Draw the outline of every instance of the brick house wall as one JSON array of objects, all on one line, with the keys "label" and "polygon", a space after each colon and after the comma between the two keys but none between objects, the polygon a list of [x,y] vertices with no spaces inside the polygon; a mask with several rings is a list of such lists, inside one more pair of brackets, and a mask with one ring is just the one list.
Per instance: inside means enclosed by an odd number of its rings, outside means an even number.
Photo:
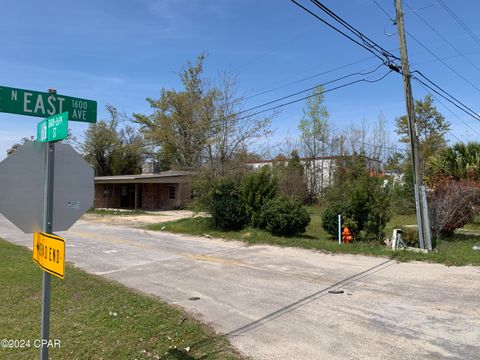
[{"label": "brick house wall", "polygon": [[[183,182],[178,183],[137,183],[138,199],[138,209],[162,210],[182,208],[187,205],[192,201],[190,184]],[[95,184],[95,191],[94,208],[122,208],[121,192],[123,187],[128,186],[131,188],[135,186],[134,184]],[[133,208],[135,203],[130,200],[128,208]]]}]

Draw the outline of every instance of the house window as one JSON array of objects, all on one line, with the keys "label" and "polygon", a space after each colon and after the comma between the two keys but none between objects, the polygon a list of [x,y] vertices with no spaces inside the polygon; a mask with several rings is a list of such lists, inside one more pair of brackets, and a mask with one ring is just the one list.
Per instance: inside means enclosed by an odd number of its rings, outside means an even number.
[{"label": "house window", "polygon": [[169,186],[169,199],[175,199],[176,197],[176,186]]}]

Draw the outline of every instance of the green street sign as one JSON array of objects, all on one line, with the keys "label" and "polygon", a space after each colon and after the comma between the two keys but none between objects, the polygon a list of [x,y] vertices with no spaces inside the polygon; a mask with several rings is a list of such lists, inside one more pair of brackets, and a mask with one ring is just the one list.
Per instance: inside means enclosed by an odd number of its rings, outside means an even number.
[{"label": "green street sign", "polygon": [[64,111],[64,113],[47,118],[38,123],[37,128],[37,141],[42,142],[49,142],[58,141],[62,140],[66,138],[68,134],[68,113]]},{"label": "green street sign", "polygon": [[69,120],[75,121],[95,123],[97,120],[97,102],[95,101],[65,96],[53,93],[47,93],[21,89],[0,86],[0,112],[40,117],[46,117],[68,112]]},{"label": "green street sign", "polygon": [[37,141],[40,142],[47,142],[47,119],[44,119],[37,124]]}]

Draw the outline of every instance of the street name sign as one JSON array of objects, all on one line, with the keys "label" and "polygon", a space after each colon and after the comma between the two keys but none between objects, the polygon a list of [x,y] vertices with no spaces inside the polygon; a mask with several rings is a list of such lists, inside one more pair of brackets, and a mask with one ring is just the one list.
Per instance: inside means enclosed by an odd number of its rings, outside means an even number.
[{"label": "street name sign", "polygon": [[97,102],[95,101],[67,96],[51,93],[40,92],[29,90],[0,86],[0,112],[39,117],[47,117],[63,113],[68,111],[69,120],[74,121],[95,123],[97,120]]},{"label": "street name sign", "polygon": [[65,139],[68,135],[68,113],[64,111],[64,113],[57,115],[52,116],[39,122],[37,126],[37,141],[44,142],[48,142],[57,141]]},{"label": "street name sign", "polygon": [[[31,233],[43,231],[44,227],[46,169],[45,165],[48,148],[48,143],[34,142],[27,141],[23,146],[0,163],[0,211],[4,216],[25,233]],[[53,212],[53,227],[52,232],[68,230],[87,210],[93,206],[94,192],[94,171],[85,161],[70,145],[56,142],[55,147],[54,172]]]},{"label": "street name sign", "polygon": [[33,252],[32,256],[33,260],[40,268],[49,273],[62,279],[64,279],[65,267],[65,242],[64,238],[51,234],[39,232],[35,232],[33,239]]}]

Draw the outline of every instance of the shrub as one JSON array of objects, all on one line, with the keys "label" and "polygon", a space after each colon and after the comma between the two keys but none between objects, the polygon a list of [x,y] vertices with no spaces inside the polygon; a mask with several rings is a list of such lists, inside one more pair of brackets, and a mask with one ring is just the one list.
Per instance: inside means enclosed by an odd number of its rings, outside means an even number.
[{"label": "shrub", "polygon": [[286,198],[276,198],[268,201],[263,205],[261,219],[265,229],[274,235],[281,236],[290,236],[305,232],[306,227],[310,221],[310,216],[300,202],[294,200],[290,200]]},{"label": "shrub", "polygon": [[[323,211],[322,216],[322,225],[323,229],[333,236],[336,236],[338,229],[338,215],[341,214],[342,216],[342,229],[345,225],[345,220],[352,217],[348,207],[342,203],[334,203],[336,204],[331,204]],[[350,229],[351,231],[354,229]]]},{"label": "shrub", "polygon": [[245,204],[236,183],[232,180],[222,179],[217,182],[213,187],[208,202],[209,206],[208,206],[212,219],[213,225],[218,228],[225,230],[238,230],[243,228],[247,224],[249,219],[246,211]]},{"label": "shrub", "polygon": [[459,181],[446,178],[438,178],[433,183],[433,187],[428,193],[429,207],[430,227],[434,236],[447,235],[452,234],[454,230],[460,228],[469,223],[473,220],[479,209],[480,203],[480,186],[477,182],[467,181]]},{"label": "shrub", "polygon": [[378,176],[369,173],[365,165],[365,161],[362,156],[349,158],[347,166],[338,169],[335,175],[335,181],[334,185],[328,189],[325,199],[326,207],[322,217],[322,226],[332,237],[336,238],[338,230],[338,214],[342,215],[342,222],[346,221],[352,224],[351,232],[355,240],[382,241],[384,237],[384,229],[387,223],[390,218],[388,188],[383,185],[383,180]]},{"label": "shrub", "polygon": [[243,179],[241,189],[246,208],[247,213],[250,219],[250,223],[255,227],[262,227],[261,220],[261,216],[262,208],[266,202],[274,198],[277,194],[277,182],[272,171],[267,165],[246,175]]}]

